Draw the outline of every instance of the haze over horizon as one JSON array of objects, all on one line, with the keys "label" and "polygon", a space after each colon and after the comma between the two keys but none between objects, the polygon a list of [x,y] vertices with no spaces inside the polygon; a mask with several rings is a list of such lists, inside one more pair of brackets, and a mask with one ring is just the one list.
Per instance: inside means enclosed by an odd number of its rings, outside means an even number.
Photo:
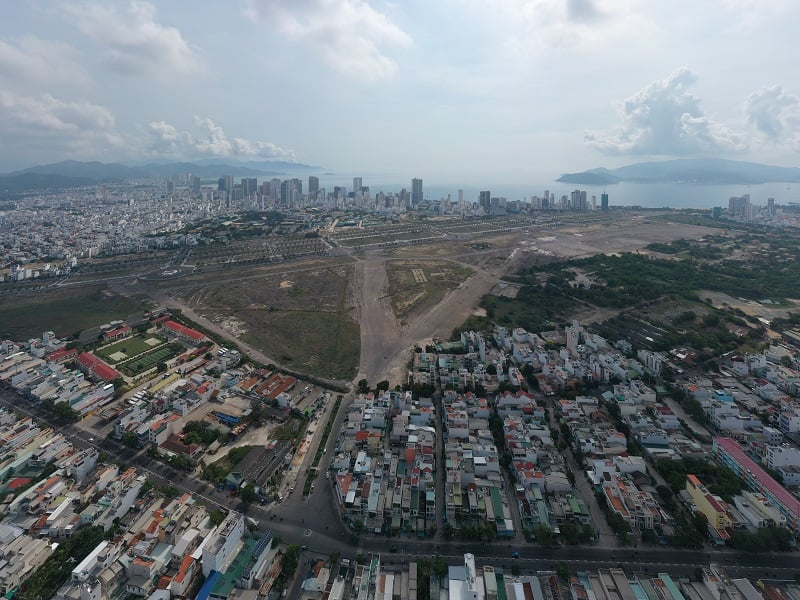
[{"label": "haze over horizon", "polygon": [[444,181],[536,182],[550,180],[561,172],[679,157],[721,157],[795,167],[800,161],[800,100],[794,60],[800,45],[793,31],[800,20],[800,6],[788,0],[661,1],[613,0],[411,0],[400,3],[357,0],[251,0],[228,3],[146,1],[22,3],[1,0],[6,6],[0,32],[0,172],[68,159],[132,162],[213,158],[295,160],[341,174],[376,175]]}]

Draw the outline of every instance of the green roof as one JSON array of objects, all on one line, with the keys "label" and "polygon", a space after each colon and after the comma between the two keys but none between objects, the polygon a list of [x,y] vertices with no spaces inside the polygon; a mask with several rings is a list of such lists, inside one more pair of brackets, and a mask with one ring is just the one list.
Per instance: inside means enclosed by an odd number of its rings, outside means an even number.
[{"label": "green roof", "polygon": [[257,544],[257,539],[249,537],[244,540],[244,544],[225,572],[219,579],[213,589],[212,594],[219,597],[227,597],[234,588],[237,581],[240,580],[252,557],[252,554]]}]

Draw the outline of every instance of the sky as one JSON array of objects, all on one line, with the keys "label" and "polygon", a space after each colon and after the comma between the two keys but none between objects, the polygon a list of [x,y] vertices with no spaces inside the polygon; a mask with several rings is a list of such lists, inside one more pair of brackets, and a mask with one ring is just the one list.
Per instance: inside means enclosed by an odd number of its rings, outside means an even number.
[{"label": "sky", "polygon": [[800,1],[788,0],[232,0],[114,1],[0,0],[0,172],[67,159],[128,162],[213,158],[298,161],[341,175],[465,183],[544,181],[564,173],[602,166],[611,168],[640,161],[690,157],[719,157],[790,166],[800,166]]}]

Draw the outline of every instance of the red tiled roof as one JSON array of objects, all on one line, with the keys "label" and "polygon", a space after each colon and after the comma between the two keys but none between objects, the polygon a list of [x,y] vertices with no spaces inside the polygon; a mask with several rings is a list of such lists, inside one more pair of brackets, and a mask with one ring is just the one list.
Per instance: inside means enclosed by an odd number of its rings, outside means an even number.
[{"label": "red tiled roof", "polygon": [[28,484],[32,481],[32,478],[24,477],[19,477],[14,479],[7,485],[7,489],[12,491],[17,489]]},{"label": "red tiled roof", "polygon": [[784,507],[797,517],[800,517],[800,501],[798,500],[768,474],[745,453],[736,441],[730,438],[714,438],[714,443],[725,450],[744,470],[750,472],[755,479],[777,499],[782,503]]},{"label": "red tiled roof", "polygon": [[126,333],[131,331],[131,326],[125,325],[104,333],[104,337],[109,338],[114,337],[121,334]]},{"label": "red tiled roof", "polygon": [[47,355],[47,359],[51,361],[57,362],[77,355],[77,349],[73,348],[68,349],[64,348],[52,352]]},{"label": "red tiled roof", "polygon": [[121,374],[100,359],[93,355],[85,352],[78,355],[77,360],[78,363],[101,379],[107,382],[121,377]]},{"label": "red tiled roof", "polygon": [[200,341],[204,339],[205,335],[198,331],[180,324],[171,320],[163,322],[163,327],[181,335],[183,335],[195,341]]}]

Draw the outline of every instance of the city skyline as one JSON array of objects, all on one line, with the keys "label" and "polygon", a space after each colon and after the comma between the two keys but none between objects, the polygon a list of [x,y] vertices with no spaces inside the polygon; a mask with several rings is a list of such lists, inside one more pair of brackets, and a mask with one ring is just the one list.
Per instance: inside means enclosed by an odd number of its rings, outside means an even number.
[{"label": "city skyline", "polygon": [[279,159],[318,165],[327,170],[404,180],[419,177],[475,183],[548,181],[561,172],[661,158],[715,156],[796,165],[800,140],[800,101],[793,77],[797,42],[791,32],[800,12],[791,2],[775,1],[764,6],[742,0],[693,3],[523,0],[475,3],[455,1],[387,3],[356,0],[293,2],[252,0],[229,5],[207,4],[189,14],[181,4],[138,2],[14,5],[0,27],[0,129],[6,150],[0,164],[0,172],[66,159],[116,161],[228,159]]}]

